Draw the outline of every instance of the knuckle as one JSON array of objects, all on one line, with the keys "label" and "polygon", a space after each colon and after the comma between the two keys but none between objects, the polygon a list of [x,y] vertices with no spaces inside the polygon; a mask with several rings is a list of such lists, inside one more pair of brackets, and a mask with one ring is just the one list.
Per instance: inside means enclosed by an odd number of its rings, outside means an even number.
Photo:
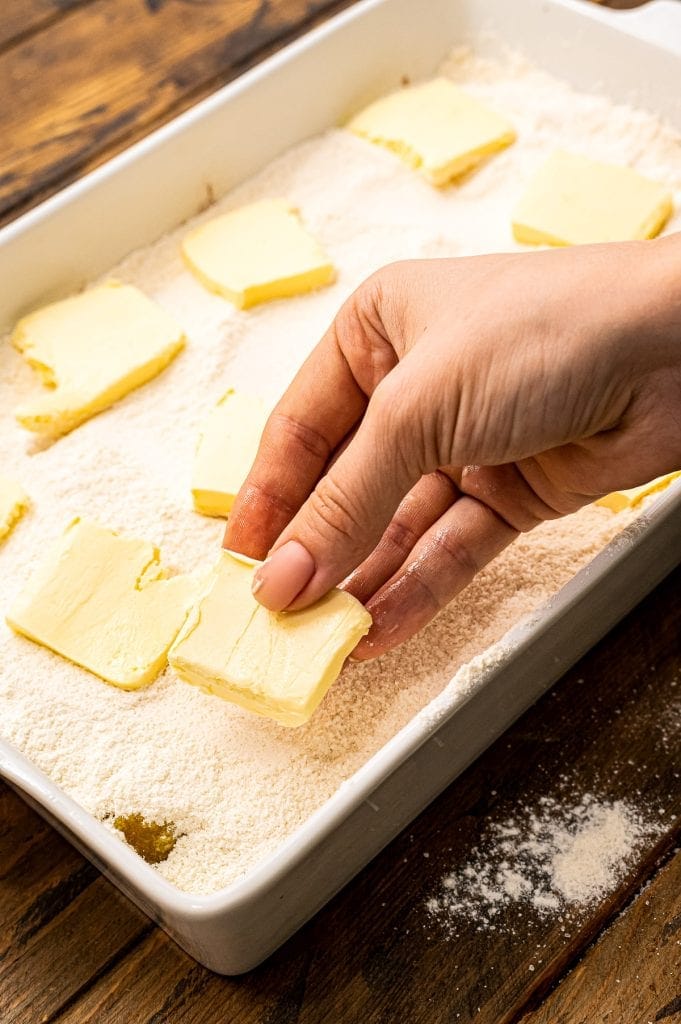
[{"label": "knuckle", "polygon": [[389,548],[396,550],[401,557],[405,557],[411,552],[419,538],[417,532],[406,523],[397,519],[393,519],[384,532],[381,544]]},{"label": "knuckle", "polygon": [[282,439],[284,440],[286,447],[293,446],[297,452],[301,448],[315,459],[321,462],[326,462],[331,452],[331,446],[322,433],[292,416],[275,410],[270,417],[268,425],[268,435],[277,439],[277,449],[281,446]]},{"label": "knuckle", "polygon": [[383,429],[394,416],[394,405],[393,398],[395,389],[390,378],[386,377],[377,384],[372,394],[364,417],[373,422],[374,426]]},{"label": "knuckle", "polygon": [[[510,528],[518,533],[526,533],[530,532],[547,519],[550,517],[546,516],[540,516],[531,510],[526,508],[503,503],[498,503],[498,507],[491,506],[493,510],[501,521]],[[559,518],[555,514],[552,518]]]},{"label": "knuckle", "polygon": [[368,277],[345,302],[337,315],[334,326],[338,346],[365,394],[371,394],[379,383],[394,366],[397,360],[394,342],[394,331],[391,325],[392,318],[386,318],[386,311],[392,309],[393,303],[387,298],[391,293],[387,285],[385,271],[381,270]]},{"label": "knuckle", "polygon": [[516,466],[510,465],[502,467],[485,467],[468,465],[463,468],[461,486],[462,492],[475,498],[507,526],[516,532],[529,532],[546,519],[552,517],[552,510],[544,504],[523,478]]},{"label": "knuckle", "polygon": [[461,492],[459,485],[453,471],[445,466],[441,466],[433,471],[431,475],[434,480],[443,494],[447,494],[451,501],[457,500]]},{"label": "knuckle", "polygon": [[399,264],[391,263],[383,266],[373,272],[360,284],[349,300],[356,300],[358,309],[368,316],[377,315],[391,300],[399,274]]},{"label": "knuckle", "polygon": [[414,395],[409,391],[408,382],[392,374],[382,380],[371,397],[365,416],[367,426],[376,445],[376,456],[378,460],[389,460],[396,470],[405,480],[416,481],[426,470],[424,458],[424,417],[419,414],[418,403],[414,405]]},{"label": "knuckle", "polygon": [[429,574],[420,563],[416,563],[409,569],[408,576],[409,588],[411,592],[409,600],[412,607],[418,609],[418,621],[415,625],[414,631],[440,611],[444,606],[431,584]]},{"label": "knuckle", "polygon": [[322,536],[324,540],[337,538],[339,534],[347,540],[354,541],[356,533],[358,518],[353,502],[345,492],[336,482],[331,474],[327,474],[319,483],[309,498],[309,511],[314,527]]},{"label": "knuckle", "polygon": [[[244,487],[241,504],[244,510],[248,510],[246,514],[256,508],[260,510],[265,510],[269,520],[275,515],[283,515],[288,518],[292,517],[297,510],[295,505],[289,501],[275,488],[267,482],[252,481]],[[233,511],[229,518],[229,522],[234,522],[236,518]],[[241,511],[241,516],[245,515]]]},{"label": "knuckle", "polygon": [[401,382],[397,380],[396,376],[390,375],[385,377],[379,382],[372,395],[367,410],[367,415],[374,420],[375,425],[391,433],[403,417],[407,397]]},{"label": "knuckle", "polygon": [[457,577],[472,578],[479,572],[482,567],[477,559],[471,547],[466,543],[453,530],[441,529],[435,534],[433,544],[440,558]]}]

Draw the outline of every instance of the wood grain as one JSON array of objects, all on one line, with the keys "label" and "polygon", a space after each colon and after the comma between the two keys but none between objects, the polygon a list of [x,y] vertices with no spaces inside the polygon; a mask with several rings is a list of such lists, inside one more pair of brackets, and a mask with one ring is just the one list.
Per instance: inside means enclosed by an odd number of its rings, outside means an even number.
[{"label": "wood grain", "polygon": [[0,789],[0,972],[0,1003],[2,1024],[26,1024],[50,1019],[55,1010],[65,1005],[139,939],[152,930],[151,922],[127,902],[96,870],[27,807],[3,784]]},{"label": "wood grain", "polygon": [[[548,992],[631,898],[680,836],[681,804],[677,765],[681,762],[681,618],[676,600],[681,584],[680,568],[530,711],[311,922],[264,965],[244,978],[223,979],[199,967],[158,930],[148,931],[140,914],[117,896],[104,880],[90,884],[0,967],[0,1005],[13,994],[22,1013],[26,1006],[61,1024],[130,1024],[218,1022],[226,1019],[241,1024],[404,1023],[409,1024],[511,1024]],[[594,906],[562,914],[562,920],[537,918],[528,906],[511,907],[499,920],[495,931],[478,931],[474,922],[458,921],[453,938],[429,920],[424,907],[445,872],[463,869],[489,823],[538,805],[544,796],[575,802],[588,791],[603,799],[623,799],[651,813],[662,809],[663,834],[642,844],[617,890]],[[0,841],[0,864],[5,864],[30,815],[12,795],[5,810],[9,820],[21,816]],[[672,1005],[678,991],[669,972],[650,963],[647,971],[655,978],[657,1007]],[[593,977],[590,1022],[596,1019],[605,988],[623,966],[611,962],[611,974]],[[24,869],[23,882],[29,892],[39,892],[45,853],[34,854],[34,869]],[[42,830],[37,846],[49,851],[56,841]],[[86,971],[81,964],[81,947],[95,947]],[[70,861],[56,873],[65,886],[73,867]],[[7,1019],[7,1024],[36,1019],[19,1014]],[[563,1024],[579,1024],[569,1014]]]},{"label": "wood grain", "polygon": [[[3,785],[0,795],[0,920],[4,924],[0,933],[0,963],[5,965],[18,950],[58,912],[64,891],[75,896],[78,884],[76,874],[83,871],[84,861],[69,844],[62,841],[53,842],[54,832]],[[89,869],[89,882],[82,873],[79,877],[83,885],[88,884],[98,876],[94,869]]]},{"label": "wood grain", "polygon": [[[0,224],[5,223],[157,127],[243,71],[246,67],[332,13],[350,4],[353,0],[4,0],[0,16],[0,95],[9,99],[0,106],[0,129],[4,141],[0,169]],[[609,0],[607,6],[634,6],[637,0]]]},{"label": "wood grain", "polygon": [[0,18],[0,51],[16,46],[18,42],[27,38],[54,22],[63,18],[65,14],[79,6],[83,6],[92,0],[3,0]]},{"label": "wood grain", "polygon": [[0,168],[0,219],[7,219],[139,137],[239,73],[256,54],[261,57],[266,46],[276,40],[278,45],[304,30],[318,17],[348,4],[339,0],[210,0],[90,0],[0,53],[0,95],[13,99],[0,105],[0,133],[3,139],[3,156]]},{"label": "wood grain", "polygon": [[619,1024],[637,1024],[648,1021],[673,1023],[681,1020],[681,853],[677,853],[613,926],[588,953],[578,966],[566,977],[539,1009],[523,1017],[523,1024],[590,1024],[595,1019],[594,1012],[598,1007],[598,1019]]}]

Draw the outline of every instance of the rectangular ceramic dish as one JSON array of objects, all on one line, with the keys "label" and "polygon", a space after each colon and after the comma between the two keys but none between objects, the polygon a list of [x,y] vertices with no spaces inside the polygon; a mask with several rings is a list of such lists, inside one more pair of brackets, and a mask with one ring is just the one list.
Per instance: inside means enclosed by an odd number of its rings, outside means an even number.
[{"label": "rectangular ceramic dish", "polygon": [[[612,13],[575,0],[364,0],[248,73],[134,147],[0,232],[0,330],[9,327],[22,313],[45,299],[69,293],[104,271],[133,249],[148,244],[198,210],[209,186],[217,197],[294,143],[343,119],[348,113],[397,84],[404,73],[415,79],[432,73],[454,44],[472,41],[483,53],[494,46],[488,31],[574,85],[651,108],[681,128],[681,2],[657,0],[634,12]],[[0,775],[193,956],[216,972],[236,974],[254,967],[308,919],[589,648],[670,571],[681,558],[681,479],[659,501],[580,573],[541,612],[512,632],[503,662],[482,672],[476,689],[457,701],[440,699],[416,717],[328,800],[280,849],[241,880],[212,896],[195,897],[176,890],[11,747],[0,739]]]}]

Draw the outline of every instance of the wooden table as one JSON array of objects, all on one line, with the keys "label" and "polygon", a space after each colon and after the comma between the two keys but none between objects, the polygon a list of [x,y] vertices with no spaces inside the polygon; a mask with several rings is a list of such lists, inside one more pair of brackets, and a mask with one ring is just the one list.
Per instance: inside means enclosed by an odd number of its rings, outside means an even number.
[{"label": "wooden table", "polygon": [[[220,1021],[259,1024],[468,1024],[549,1024],[681,1022],[681,853],[675,851],[681,829],[681,572],[680,568],[532,709],[323,911],[261,968],[238,980],[216,977],[188,958],[6,787],[0,784],[0,1020],[5,1024],[110,1022],[114,1024],[209,1024]],[[0,17],[0,118],[3,156],[0,168],[0,218],[8,220],[226,81],[309,26],[347,4],[333,0],[4,0]],[[564,923],[525,915],[485,934],[463,925],[455,942],[427,922],[423,905],[445,871],[464,864],[489,820],[558,793],[567,769],[580,791],[663,811],[664,833],[645,843],[615,893]]]}]

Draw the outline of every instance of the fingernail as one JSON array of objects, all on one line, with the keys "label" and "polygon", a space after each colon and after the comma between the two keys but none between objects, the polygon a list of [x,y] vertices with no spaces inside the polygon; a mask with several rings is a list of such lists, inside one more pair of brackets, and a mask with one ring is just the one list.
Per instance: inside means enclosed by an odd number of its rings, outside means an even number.
[{"label": "fingernail", "polygon": [[313,557],[301,543],[294,540],[287,542],[274,552],[260,567],[254,575],[252,587],[252,592],[259,602],[272,611],[284,610],[301,592],[315,573],[315,563]]}]

